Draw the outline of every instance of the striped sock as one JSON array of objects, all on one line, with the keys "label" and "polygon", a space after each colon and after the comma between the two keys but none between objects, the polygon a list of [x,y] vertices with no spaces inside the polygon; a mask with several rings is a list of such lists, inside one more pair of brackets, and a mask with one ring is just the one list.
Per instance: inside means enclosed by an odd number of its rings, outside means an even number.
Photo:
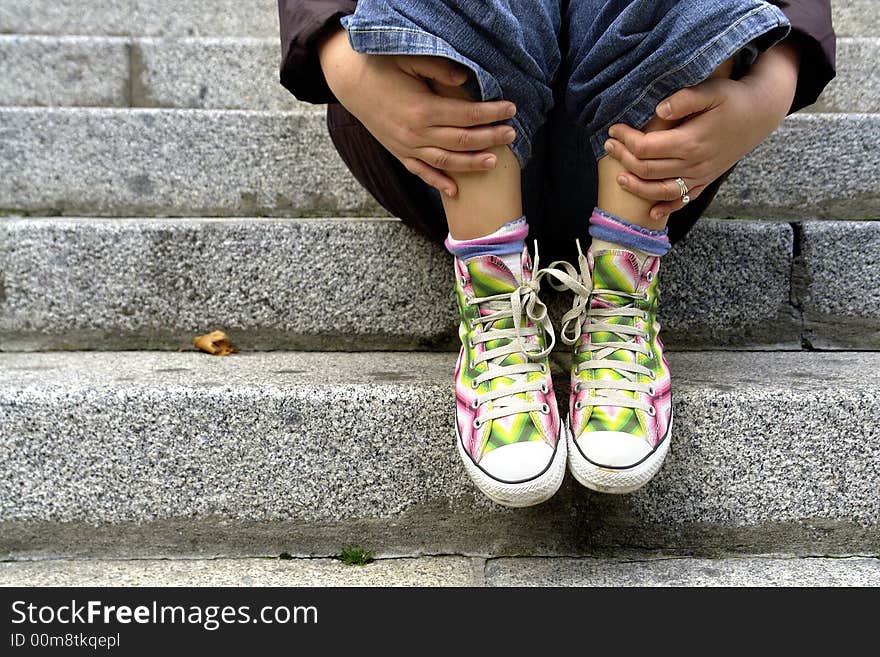
[{"label": "striped sock", "polygon": [[660,256],[665,255],[672,248],[668,235],[668,228],[658,231],[649,230],[640,226],[632,224],[620,218],[595,208],[589,221],[589,233],[592,238],[639,250],[651,255]]},{"label": "striped sock", "polygon": [[521,259],[528,231],[528,226],[525,215],[515,220],[507,223],[491,234],[483,237],[466,240],[456,240],[450,234],[445,241],[445,246],[450,253],[459,259],[466,260],[481,256],[494,255],[501,258],[518,279],[522,279],[522,264]]}]

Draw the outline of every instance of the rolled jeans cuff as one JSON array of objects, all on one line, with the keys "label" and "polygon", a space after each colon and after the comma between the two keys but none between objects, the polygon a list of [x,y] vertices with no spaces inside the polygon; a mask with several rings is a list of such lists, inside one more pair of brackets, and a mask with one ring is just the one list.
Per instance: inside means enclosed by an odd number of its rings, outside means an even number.
[{"label": "rolled jeans cuff", "polygon": [[776,6],[765,4],[753,9],[719,32],[715,32],[717,25],[709,22],[702,27],[706,34],[689,34],[688,43],[701,44],[680,64],[654,79],[616,117],[590,136],[590,144],[597,160],[607,155],[603,144],[609,139],[608,130],[612,125],[620,123],[641,129],[655,116],[657,105],[681,89],[694,86],[706,80],[719,66],[749,45],[756,42],[761,51],[768,49],[786,37],[790,30],[790,24],[784,14]]}]

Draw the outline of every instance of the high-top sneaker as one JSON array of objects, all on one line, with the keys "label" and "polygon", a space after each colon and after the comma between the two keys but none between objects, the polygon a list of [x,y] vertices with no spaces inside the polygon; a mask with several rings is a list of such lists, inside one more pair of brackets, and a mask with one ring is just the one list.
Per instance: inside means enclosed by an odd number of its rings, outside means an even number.
[{"label": "high-top sneaker", "polygon": [[575,294],[574,307],[563,318],[562,340],[574,346],[569,415],[569,468],[577,480],[590,489],[607,493],[630,493],[645,485],[660,469],[670,445],[672,426],[671,386],[669,369],[659,337],[660,325],[656,317],[660,293],[658,279],[661,258],[614,246],[596,251],[591,247],[586,257],[580,254],[580,272],[567,263],[554,263],[538,277],[550,274],[555,280],[554,287],[571,289]]},{"label": "high-top sneaker", "polygon": [[546,308],[539,298],[539,282],[533,279],[528,251],[524,249],[522,256],[522,281],[518,280],[501,258],[493,255],[479,256],[465,260],[455,258],[456,294],[461,320],[459,333],[462,345],[456,369],[456,428],[458,449],[469,475],[480,490],[497,503],[513,507],[529,506],[545,501],[557,491],[564,477],[566,458],[566,447],[553,390],[548,357],[555,340]]}]

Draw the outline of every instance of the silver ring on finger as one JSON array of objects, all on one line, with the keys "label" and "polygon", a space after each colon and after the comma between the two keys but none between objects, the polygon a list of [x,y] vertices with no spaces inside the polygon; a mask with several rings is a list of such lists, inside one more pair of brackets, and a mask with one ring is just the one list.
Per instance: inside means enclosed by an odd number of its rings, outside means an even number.
[{"label": "silver ring on finger", "polygon": [[683,204],[688,204],[691,200],[688,194],[689,191],[684,179],[680,177],[675,179],[675,182],[678,186],[680,190],[681,194],[680,199]]}]

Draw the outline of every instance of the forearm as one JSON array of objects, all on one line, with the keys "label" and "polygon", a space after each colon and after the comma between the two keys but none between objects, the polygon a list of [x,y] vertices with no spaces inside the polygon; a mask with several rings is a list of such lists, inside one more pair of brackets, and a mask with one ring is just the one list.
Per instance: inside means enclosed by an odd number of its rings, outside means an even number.
[{"label": "forearm", "polygon": [[341,30],[340,18],[355,11],[356,0],[279,0],[279,22],[282,51],[280,76],[282,84],[301,100],[316,103],[333,102],[333,96],[326,83],[318,58],[317,47],[327,34]]},{"label": "forearm", "polygon": [[801,55],[797,44],[789,39],[778,44],[761,55],[747,74],[741,81],[754,89],[764,108],[781,122],[791,109],[798,83]]},{"label": "forearm", "polygon": [[339,98],[344,81],[357,73],[353,69],[353,65],[358,59],[357,55],[351,48],[345,30],[340,27],[324,36],[317,46],[317,51],[320,65],[328,85],[332,92]]}]

